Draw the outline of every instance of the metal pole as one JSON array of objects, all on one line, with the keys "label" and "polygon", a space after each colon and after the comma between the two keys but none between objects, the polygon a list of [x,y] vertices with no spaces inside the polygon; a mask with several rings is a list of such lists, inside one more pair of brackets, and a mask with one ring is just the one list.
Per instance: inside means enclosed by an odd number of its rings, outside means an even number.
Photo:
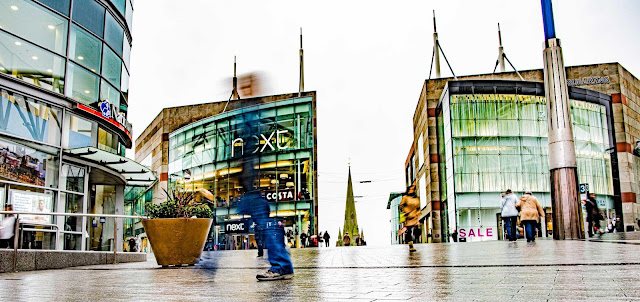
[{"label": "metal pole", "polygon": [[117,241],[116,239],[118,235],[117,226],[117,218],[114,218],[114,229],[113,248],[113,264],[117,264],[117,250],[118,248],[116,247]]},{"label": "metal pole", "polygon": [[543,55],[544,65],[544,72],[545,94],[547,102],[548,120],[548,141],[552,212],[553,222],[553,238],[557,240],[574,239],[584,239],[584,234],[582,224],[582,213],[578,193],[578,185],[577,166],[570,110],[568,90],[560,40],[556,38],[551,5],[551,0],[541,0],[545,33],[545,39]]},{"label": "metal pole", "polygon": [[439,78],[441,77],[440,70],[440,61],[438,43],[438,36],[436,28],[436,24],[435,11],[433,11],[433,19],[434,31],[433,35],[434,47],[434,51],[435,71],[435,78]]},{"label": "metal pole", "polygon": [[13,265],[13,271],[15,272],[17,268],[17,259],[19,238],[18,234],[19,234],[18,230],[19,226],[19,215],[20,214],[16,215],[16,218],[14,226],[14,246]]}]

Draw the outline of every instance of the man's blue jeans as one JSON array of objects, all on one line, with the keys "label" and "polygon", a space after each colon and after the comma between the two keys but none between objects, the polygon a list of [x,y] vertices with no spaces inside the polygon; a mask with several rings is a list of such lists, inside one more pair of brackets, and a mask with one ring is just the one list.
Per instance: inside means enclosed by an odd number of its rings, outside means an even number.
[{"label": "man's blue jeans", "polygon": [[535,236],[536,230],[537,221],[535,220],[524,220],[522,221],[525,227],[525,232],[527,240],[527,241],[531,241],[535,240]]},{"label": "man's blue jeans", "polygon": [[517,220],[517,216],[512,216],[514,217],[503,217],[504,223],[504,227],[506,230],[508,235],[508,239],[511,241],[515,241],[517,237],[516,236],[517,229],[516,228]]},{"label": "man's blue jeans", "polygon": [[270,210],[267,200],[262,197],[259,192],[251,192],[244,195],[238,207],[239,213],[251,215],[253,221],[257,224],[256,228],[260,233],[261,238],[264,243],[265,247],[268,251],[268,259],[272,267],[269,270],[281,274],[293,274],[293,266],[290,257],[285,248],[284,241],[284,228],[282,224],[279,225],[277,219],[269,218]]}]

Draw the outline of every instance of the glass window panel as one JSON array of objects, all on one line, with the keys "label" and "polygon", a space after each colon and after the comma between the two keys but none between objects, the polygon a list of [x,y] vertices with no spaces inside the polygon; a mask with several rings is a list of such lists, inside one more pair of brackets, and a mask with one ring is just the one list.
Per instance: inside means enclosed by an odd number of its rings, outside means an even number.
[{"label": "glass window panel", "polygon": [[[106,101],[117,108],[121,107],[120,106],[120,92],[115,88],[102,79],[101,81],[100,100],[102,101]],[[112,116],[116,114],[115,112],[111,112]]]},{"label": "glass window panel", "polygon": [[520,135],[523,136],[540,136],[540,132],[538,131],[539,123],[538,121],[532,120],[521,120],[519,121],[520,129]]},{"label": "glass window panel", "polygon": [[459,156],[454,156],[454,163],[455,173],[478,173],[478,160],[476,155],[461,155]]},{"label": "glass window panel", "polygon": [[476,144],[476,139],[472,137],[473,138],[454,138],[454,155],[456,155],[477,154],[478,152]]},{"label": "glass window panel", "polygon": [[44,103],[38,102],[32,99],[5,90],[1,90],[0,111],[0,131],[8,133],[29,139],[47,143],[54,145],[59,145],[61,136],[61,110]]},{"label": "glass window panel", "polygon": [[522,120],[538,120],[538,110],[537,104],[533,103],[522,103],[518,105],[520,110],[519,115],[520,113],[519,118]]},{"label": "glass window panel", "polygon": [[476,103],[475,104],[475,118],[480,119],[496,119],[497,117],[496,110],[496,106],[495,102],[478,102]]},{"label": "glass window panel", "polygon": [[105,30],[105,34],[104,38],[107,43],[118,55],[122,56],[123,42],[123,29],[117,21],[113,17],[110,13],[107,13],[106,16]]},{"label": "glass window panel", "polygon": [[544,172],[541,169],[540,157],[536,155],[522,155],[521,159],[522,163],[522,172],[526,174],[527,173],[540,173]]},{"label": "glass window panel", "polygon": [[504,101],[496,103],[497,107],[498,120],[499,119],[517,119],[518,117],[518,109],[515,102],[511,101]]},{"label": "glass window panel", "polygon": [[77,26],[73,25],[71,29],[69,44],[69,57],[73,60],[95,73],[100,71],[102,47],[102,43],[99,39]]},{"label": "glass window panel", "polygon": [[1,72],[29,83],[61,94],[64,90],[64,81],[65,71],[64,69],[65,59],[50,52],[37,47],[26,41],[12,36],[4,32],[0,31],[0,72]]},{"label": "glass window panel", "polygon": [[475,128],[476,128],[474,120],[455,120],[453,121],[454,127],[453,132],[453,136],[475,136],[476,134]]},{"label": "glass window panel", "polygon": [[69,125],[68,134],[69,140],[67,148],[71,149],[83,147],[92,146],[92,133],[93,123],[89,121],[74,115],[69,115]]},{"label": "glass window panel", "polygon": [[117,154],[118,140],[118,136],[113,133],[100,127],[99,129],[98,127],[98,148],[102,150],[104,150],[111,153]]},{"label": "glass window panel", "polygon": [[84,192],[85,168],[67,164],[66,163],[62,165],[61,179],[60,179],[61,187],[66,190],[71,191],[82,193]]},{"label": "glass window panel", "polygon": [[79,66],[72,63],[68,64],[69,75],[68,79],[69,83],[66,95],[81,103],[97,108],[98,96],[100,80],[98,76]]},{"label": "glass window panel", "polygon": [[477,127],[476,131],[478,136],[497,136],[498,133],[497,128],[497,121],[495,120],[477,120]]},{"label": "glass window panel", "polygon": [[42,3],[55,10],[66,16],[69,16],[70,4],[70,0],[37,0],[41,3]]},{"label": "glass window panel", "polygon": [[16,139],[5,138],[7,139],[0,139],[0,179],[40,186],[45,186],[51,188],[57,188],[59,157],[59,149]]},{"label": "glass window panel", "polygon": [[125,2],[129,0],[111,0],[111,1],[116,7],[120,12],[123,15],[125,15],[126,5],[125,7]]},{"label": "glass window panel", "polygon": [[499,152],[501,154],[518,154],[520,153],[519,148],[520,143],[519,142],[519,138],[515,137],[500,137],[499,140],[499,147],[500,145]]},{"label": "glass window panel", "polygon": [[129,28],[132,28],[132,21],[133,9],[130,1],[128,0],[124,0],[126,1],[126,5],[125,18]]},{"label": "glass window panel", "polygon": [[521,155],[500,155],[500,171],[504,173],[518,173],[522,171],[521,167],[520,156]]},{"label": "glass window panel", "polygon": [[523,191],[522,176],[520,173],[501,173],[502,183],[502,191],[507,190],[505,189],[510,189],[514,191]]},{"label": "glass window panel", "polygon": [[503,119],[505,120],[498,120],[497,122],[498,128],[498,132],[500,136],[518,136],[519,134],[518,120],[509,120]]},{"label": "glass window panel", "polygon": [[102,76],[103,76],[112,84],[117,87],[120,87],[120,83],[122,62],[114,52],[109,49],[105,44],[103,50],[102,72]]},{"label": "glass window panel", "polygon": [[500,172],[500,162],[499,158],[501,158],[497,155],[478,155],[478,168],[480,173],[488,173],[486,172],[492,173],[490,172],[496,173]]},{"label": "glass window panel", "polygon": [[0,22],[1,28],[19,36],[31,42],[63,55],[66,53],[68,21],[38,4],[33,3],[32,1],[18,0],[11,0],[9,1],[0,1]]},{"label": "glass window panel", "polygon": [[128,67],[130,67],[130,59],[131,47],[128,41],[125,36],[125,39],[123,45],[123,51],[122,56],[124,64]]},{"label": "glass window panel", "polygon": [[501,174],[499,173],[483,173],[479,179],[481,183],[481,189],[486,192],[494,192],[505,191],[502,187],[501,178]]},{"label": "glass window panel", "polygon": [[495,137],[478,137],[477,140],[477,152],[480,154],[498,154],[499,152],[498,139]]},{"label": "glass window panel", "polygon": [[103,37],[103,33],[105,13],[105,8],[96,1],[94,0],[74,0],[73,7],[73,20],[77,22],[98,36]]}]

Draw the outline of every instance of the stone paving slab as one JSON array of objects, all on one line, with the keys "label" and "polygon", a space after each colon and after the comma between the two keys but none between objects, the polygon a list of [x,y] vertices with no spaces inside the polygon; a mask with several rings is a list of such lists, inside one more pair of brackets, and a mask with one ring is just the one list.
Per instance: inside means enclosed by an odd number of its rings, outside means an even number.
[{"label": "stone paving slab", "polygon": [[406,246],[296,249],[291,251],[296,270],[294,279],[283,281],[257,282],[254,276],[269,267],[266,259],[255,259],[256,251],[222,251],[205,253],[201,262],[194,267],[161,269],[153,260],[142,263],[78,267],[69,269],[0,274],[0,295],[2,301],[208,301],[212,300],[229,301],[401,301],[586,301],[640,301],[640,246],[600,242],[541,240],[531,244],[499,242],[417,245],[418,253],[409,254]]}]

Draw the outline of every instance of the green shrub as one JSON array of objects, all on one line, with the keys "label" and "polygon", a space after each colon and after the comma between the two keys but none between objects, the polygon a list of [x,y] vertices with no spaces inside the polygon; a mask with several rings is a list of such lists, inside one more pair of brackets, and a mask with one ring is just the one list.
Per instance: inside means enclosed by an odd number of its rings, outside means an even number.
[{"label": "green shrub", "polygon": [[213,218],[213,213],[209,206],[203,203],[199,203],[195,201],[193,192],[181,191],[177,189],[173,189],[170,193],[165,190],[167,200],[159,204],[154,204],[150,202],[145,205],[145,210],[151,219],[156,218],[189,218],[193,217],[202,218]]}]

